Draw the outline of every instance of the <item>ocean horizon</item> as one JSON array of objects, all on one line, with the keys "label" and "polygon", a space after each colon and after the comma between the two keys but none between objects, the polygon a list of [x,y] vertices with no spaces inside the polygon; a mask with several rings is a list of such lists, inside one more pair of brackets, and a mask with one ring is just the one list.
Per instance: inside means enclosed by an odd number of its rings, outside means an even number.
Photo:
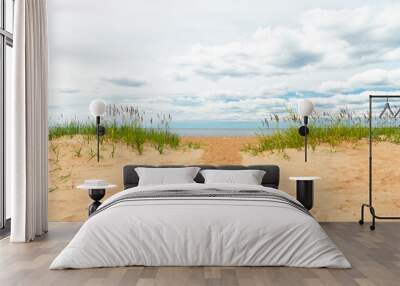
[{"label": "ocean horizon", "polygon": [[[195,120],[191,121],[172,121],[170,125],[170,131],[182,136],[256,136],[256,134],[267,128],[262,128],[261,121],[245,121],[211,120]],[[271,129],[268,133],[273,132]]]},{"label": "ocean horizon", "polygon": [[278,129],[274,128],[267,129],[249,128],[170,128],[170,131],[177,134],[181,136],[204,136],[217,137],[221,136],[234,137],[256,136],[261,133],[266,134],[272,134]]}]

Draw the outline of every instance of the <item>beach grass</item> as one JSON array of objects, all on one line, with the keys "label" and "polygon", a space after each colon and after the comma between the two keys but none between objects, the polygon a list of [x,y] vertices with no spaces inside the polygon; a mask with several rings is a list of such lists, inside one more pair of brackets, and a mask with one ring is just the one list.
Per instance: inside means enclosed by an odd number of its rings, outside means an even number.
[{"label": "beach grass", "polygon": [[[150,144],[162,155],[166,147],[174,149],[180,147],[181,140],[179,136],[169,130],[169,124],[172,119],[171,115],[163,115],[157,114],[156,119],[150,118],[146,128],[145,125],[145,114],[132,106],[125,106],[111,105],[107,107],[107,116],[108,120],[104,120],[102,124],[106,130],[106,134],[101,137],[101,144],[107,143],[112,146],[111,156],[113,157],[116,151],[116,143],[123,143],[134,149],[140,154],[142,154],[146,143]],[[49,138],[50,142],[55,139],[65,136],[72,137],[78,135],[83,136],[84,142],[88,144],[91,141],[96,139],[96,125],[87,121],[71,120],[51,125],[49,128]],[[81,147],[74,152],[76,157],[81,157]]]},{"label": "beach grass", "polygon": [[200,143],[196,142],[190,141],[186,143],[186,146],[191,149],[200,149],[202,147]]},{"label": "beach grass", "polygon": [[[328,144],[333,151],[339,145],[346,142],[356,145],[360,140],[367,139],[369,135],[368,120],[365,115],[357,116],[346,110],[342,110],[337,113],[331,114],[314,115],[311,120],[313,123],[309,125],[308,145],[314,150],[321,144]],[[301,150],[304,146],[304,137],[299,135],[298,129],[301,124],[301,119],[292,112],[288,112],[288,115],[281,117],[275,114],[264,120],[263,126],[257,134],[258,142],[254,144],[248,144],[244,146],[243,151],[248,152],[254,155],[257,155],[265,151],[275,151],[285,153],[285,149],[294,149]],[[400,131],[399,122],[390,120],[390,124],[385,124],[385,119],[374,118],[374,127],[372,130],[372,139],[377,142],[383,141],[400,144]],[[286,128],[278,128],[273,134],[266,134],[271,125],[278,126],[284,122],[288,125]]]},{"label": "beach grass", "polygon": [[[117,143],[124,143],[136,150],[139,154],[143,153],[144,144],[149,143],[162,154],[167,146],[168,147],[175,149],[180,146],[180,137],[176,134],[164,129],[145,128],[134,124],[132,125],[119,125],[112,123],[114,124],[105,124],[106,133],[102,138],[102,142],[107,142],[113,146]],[[78,135],[84,136],[86,142],[91,140],[95,140],[96,128],[94,124],[79,122],[68,122],[49,127],[49,141],[65,136],[72,137]],[[76,152],[76,157],[80,156],[81,149],[79,148]],[[112,152],[116,152],[114,148]]]}]

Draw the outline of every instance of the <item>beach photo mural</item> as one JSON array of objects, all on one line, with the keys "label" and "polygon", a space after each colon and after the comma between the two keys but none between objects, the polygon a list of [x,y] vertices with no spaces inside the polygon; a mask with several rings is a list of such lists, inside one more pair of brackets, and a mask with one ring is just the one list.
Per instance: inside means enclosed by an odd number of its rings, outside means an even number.
[{"label": "beach photo mural", "polygon": [[[288,176],[318,176],[322,179],[316,182],[313,214],[319,221],[358,221],[361,203],[368,201],[368,94],[400,94],[400,5],[394,1],[250,1],[127,1],[88,0],[84,1],[54,0],[49,2],[50,77],[49,118],[49,219],[55,221],[81,221],[87,219],[87,208],[91,201],[86,191],[77,189],[78,185],[89,179],[102,179],[118,186],[107,191],[106,197],[123,190],[122,167],[128,164],[164,165],[169,164],[278,164],[281,169],[281,189],[295,195],[295,186]],[[377,99],[373,104],[374,200],[382,215],[397,215],[400,211],[400,115],[396,114],[400,107],[400,100]],[[303,121],[298,112],[298,102],[305,99],[310,100],[316,108],[309,120],[309,144],[308,163],[304,162],[304,139],[297,132]],[[89,111],[89,104],[98,98],[106,103],[106,111],[100,121],[107,131],[100,141],[100,161],[97,162],[96,119]],[[386,103],[390,106],[380,117]]]}]

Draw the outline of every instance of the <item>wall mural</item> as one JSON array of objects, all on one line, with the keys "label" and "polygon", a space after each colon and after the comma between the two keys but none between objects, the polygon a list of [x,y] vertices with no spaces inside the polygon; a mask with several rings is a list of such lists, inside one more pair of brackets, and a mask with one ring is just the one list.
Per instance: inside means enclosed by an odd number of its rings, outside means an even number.
[{"label": "wall mural", "polygon": [[[400,94],[400,53],[398,32],[400,28],[400,5],[390,1],[296,1],[253,1],[251,6],[247,1],[137,1],[108,1],[102,0],[74,1],[49,1],[50,68],[49,131],[49,219],[56,221],[79,221],[87,218],[87,207],[91,201],[86,192],[75,188],[86,179],[103,179],[119,186],[109,192],[106,196],[122,190],[122,167],[128,164],[278,164],[281,168],[281,189],[294,195],[294,183],[287,177],[305,175],[320,176],[322,180],[317,181],[313,214],[321,221],[358,221],[360,204],[367,200],[368,180],[368,94]],[[400,186],[398,161],[400,157],[399,100],[393,99],[381,117],[386,101],[378,98],[373,107],[375,197],[378,208],[387,215],[396,215],[400,210]],[[303,138],[296,132],[302,121],[297,111],[298,100],[309,99],[316,108],[309,121],[309,160],[304,162]],[[105,115],[100,119],[107,130],[100,143],[100,162],[97,163],[96,120],[89,112],[89,103],[96,99],[103,99],[107,105]]]}]

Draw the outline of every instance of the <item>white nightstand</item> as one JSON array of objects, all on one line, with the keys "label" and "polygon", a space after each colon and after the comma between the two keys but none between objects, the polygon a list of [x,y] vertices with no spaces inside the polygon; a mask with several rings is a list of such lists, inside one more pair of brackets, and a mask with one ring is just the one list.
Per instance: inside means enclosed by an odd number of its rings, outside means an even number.
[{"label": "white nightstand", "polygon": [[300,176],[298,177],[289,177],[290,180],[292,180],[296,181],[296,199],[303,204],[303,205],[306,209],[311,210],[313,206],[313,197],[314,199],[313,189],[314,181],[317,180],[321,179],[320,177],[312,176]]}]

